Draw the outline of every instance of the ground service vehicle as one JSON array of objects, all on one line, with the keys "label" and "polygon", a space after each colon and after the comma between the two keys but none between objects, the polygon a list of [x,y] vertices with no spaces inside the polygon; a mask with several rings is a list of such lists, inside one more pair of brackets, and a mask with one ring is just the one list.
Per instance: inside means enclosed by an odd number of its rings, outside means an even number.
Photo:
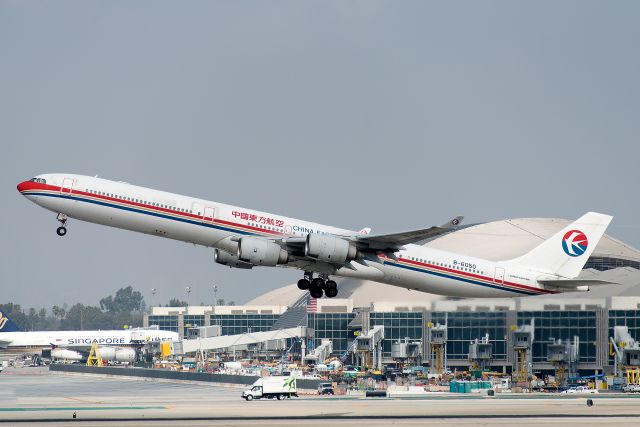
[{"label": "ground service vehicle", "polygon": [[561,392],[561,394],[598,394],[598,390],[589,388],[584,386],[578,386],[576,387],[572,387],[568,389]]},{"label": "ground service vehicle", "polygon": [[276,398],[279,400],[293,396],[297,397],[297,386],[295,377],[285,376],[270,376],[268,377],[260,378],[248,389],[243,392],[242,396],[245,400],[250,401],[254,399],[267,398],[271,399]]},{"label": "ground service vehicle", "polygon": [[318,394],[321,395],[327,394],[332,395],[334,395],[334,391],[332,383],[320,383],[318,386]]}]

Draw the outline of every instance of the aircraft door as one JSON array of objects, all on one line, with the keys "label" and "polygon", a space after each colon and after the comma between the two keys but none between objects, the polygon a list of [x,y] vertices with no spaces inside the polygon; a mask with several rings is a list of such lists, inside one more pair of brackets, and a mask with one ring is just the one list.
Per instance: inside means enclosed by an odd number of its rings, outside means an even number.
[{"label": "aircraft door", "polygon": [[505,272],[504,268],[499,268],[497,267],[495,268],[494,283],[501,284],[504,282],[504,278]]},{"label": "aircraft door", "polygon": [[215,208],[206,206],[204,209],[203,220],[205,222],[209,222],[213,223],[215,220]]},{"label": "aircraft door", "polygon": [[63,181],[61,188],[61,193],[66,193],[71,194],[73,185],[74,184],[74,180],[70,178],[64,178]]}]

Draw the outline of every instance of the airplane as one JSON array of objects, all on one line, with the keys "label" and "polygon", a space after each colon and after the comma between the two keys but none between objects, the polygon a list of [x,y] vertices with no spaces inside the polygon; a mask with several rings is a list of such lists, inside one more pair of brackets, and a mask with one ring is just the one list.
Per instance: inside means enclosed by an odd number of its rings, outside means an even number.
[{"label": "airplane", "polygon": [[463,218],[459,216],[440,226],[389,234],[371,234],[371,228],[353,231],[287,217],[95,177],[72,174],[43,174],[18,184],[17,190],[32,202],[55,213],[61,225],[57,229],[57,235],[66,236],[69,218],[105,225],[213,248],[215,262],[233,268],[248,269],[259,266],[298,268],[305,273],[297,284],[299,289],[308,290],[312,298],[337,297],[337,284],[331,277],[349,277],[369,280],[418,291],[454,297],[514,297],[574,291],[588,291],[589,287],[610,283],[604,281],[576,278],[613,218],[607,215],[590,211],[526,254],[513,259],[496,262],[426,247],[418,243],[456,230]]},{"label": "airplane", "polygon": [[102,359],[124,362],[133,362],[136,354],[133,346],[143,344],[179,340],[178,333],[174,332],[148,328],[134,328],[126,330],[98,330],[76,331],[34,331],[26,332],[20,331],[16,324],[0,311],[0,350],[16,350],[29,353],[36,349],[43,354],[49,354],[53,359],[76,360],[86,360],[89,348],[96,342]]}]

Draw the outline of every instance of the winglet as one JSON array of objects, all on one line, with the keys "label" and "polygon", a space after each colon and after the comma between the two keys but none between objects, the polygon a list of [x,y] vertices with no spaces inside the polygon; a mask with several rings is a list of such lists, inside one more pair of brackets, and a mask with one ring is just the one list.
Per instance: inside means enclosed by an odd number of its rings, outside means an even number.
[{"label": "winglet", "polygon": [[458,227],[461,223],[464,218],[464,216],[456,216],[456,217],[452,219],[446,223],[440,226],[440,228],[450,229],[454,229]]}]

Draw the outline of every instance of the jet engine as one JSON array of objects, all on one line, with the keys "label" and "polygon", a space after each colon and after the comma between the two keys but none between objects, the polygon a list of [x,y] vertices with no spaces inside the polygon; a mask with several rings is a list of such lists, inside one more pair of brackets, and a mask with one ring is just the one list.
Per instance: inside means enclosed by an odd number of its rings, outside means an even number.
[{"label": "jet engine", "polygon": [[243,237],[239,240],[238,249],[238,257],[241,261],[250,263],[259,266],[275,266],[279,264],[283,264],[287,262],[290,255],[278,245],[272,241],[265,239],[249,237]]},{"label": "jet engine", "polygon": [[99,347],[98,351],[101,358],[111,361],[126,362],[132,363],[135,359],[136,353],[134,349],[130,347]]},{"label": "jet engine", "polygon": [[82,360],[87,357],[81,353],[77,351],[60,348],[55,348],[51,350],[50,355],[52,359],[60,359],[74,361],[78,361]]},{"label": "jet engine", "polygon": [[233,255],[223,250],[215,249],[214,252],[214,260],[216,263],[228,266],[232,268],[251,269],[254,265],[240,261],[236,255]]},{"label": "jet engine", "polygon": [[350,242],[341,238],[329,235],[316,234],[312,233],[308,234],[305,246],[305,255],[311,258],[330,263],[337,264],[343,264],[356,258],[358,254],[355,246]]}]

